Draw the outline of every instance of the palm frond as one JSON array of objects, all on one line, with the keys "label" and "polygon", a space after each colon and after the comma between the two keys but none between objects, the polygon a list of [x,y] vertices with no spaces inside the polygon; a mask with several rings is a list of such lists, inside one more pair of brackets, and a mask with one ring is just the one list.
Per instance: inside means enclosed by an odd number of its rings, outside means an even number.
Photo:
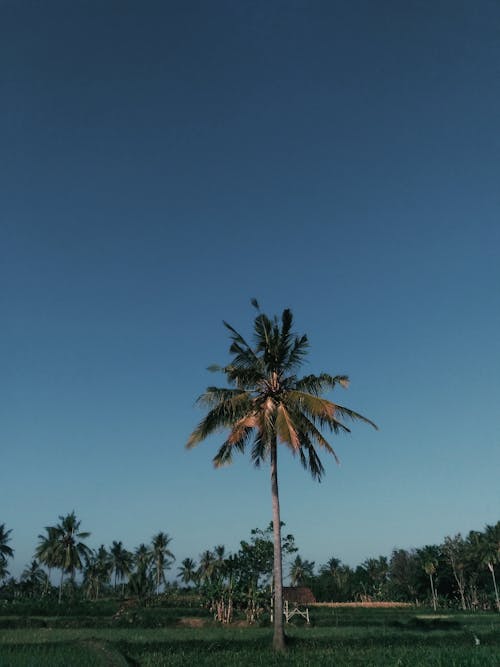
[{"label": "palm frond", "polygon": [[307,353],[309,345],[307,336],[305,335],[299,337],[295,337],[293,344],[290,348],[288,354],[286,365],[287,369],[292,369],[299,366]]},{"label": "palm frond", "polygon": [[277,409],[275,428],[278,439],[282,442],[290,444],[293,450],[298,450],[301,444],[296,429],[290,416],[284,405],[280,404]]},{"label": "palm frond", "polygon": [[219,403],[209,412],[192,433],[186,445],[187,448],[191,448],[203,440],[210,435],[224,428],[231,428],[233,424],[249,414],[253,408],[253,403],[249,395],[245,392],[241,392],[234,397]]},{"label": "palm frond", "polygon": [[308,469],[314,479],[320,482],[324,472],[324,468],[312,444],[307,444],[306,448],[308,456]]},{"label": "palm frond", "polygon": [[226,368],[217,364],[212,364],[206,368],[210,372],[224,372]]},{"label": "palm frond", "polygon": [[354,421],[361,421],[370,425],[376,430],[378,430],[378,426],[374,422],[360,414],[343,406],[336,404],[335,408],[337,413],[341,415],[342,417],[346,417]]},{"label": "palm frond", "polygon": [[287,391],[287,405],[292,405],[296,408],[305,412],[316,419],[321,418],[332,418],[335,412],[336,405],[326,399],[307,392],[296,390]]},{"label": "palm frond", "polygon": [[309,375],[304,377],[297,381],[296,386],[298,390],[303,391],[317,395],[327,390],[336,388],[334,387],[340,384],[343,388],[347,388],[349,384],[349,378],[345,375],[341,375],[333,376],[329,374],[323,373],[319,375]]},{"label": "palm frond", "polygon": [[[321,481],[321,478],[324,473],[324,468],[314,447],[314,443],[306,432],[301,431],[300,436],[301,445],[298,450],[299,459],[302,465],[317,481]],[[294,451],[293,454],[298,453]],[[331,450],[334,455],[336,454]]]},{"label": "palm frond", "polygon": [[[326,451],[333,456],[337,464],[341,463],[335,451],[314,423],[303,413],[299,415],[294,415],[294,419],[298,429],[301,443],[309,443],[309,446],[313,446],[313,441],[317,442],[319,446],[326,450]],[[340,424],[337,424],[337,429],[347,428]],[[334,431],[336,430],[332,427],[331,427]]]},{"label": "palm frond", "polygon": [[223,402],[233,399],[243,394],[247,393],[240,389],[221,388],[212,386],[207,388],[207,390],[200,396],[198,398],[196,402],[200,405],[213,406],[218,405]]},{"label": "palm frond", "polygon": [[256,343],[256,348],[257,352],[263,353],[264,359],[269,351],[270,345],[270,336],[272,328],[272,321],[264,314],[260,312],[254,321],[254,336]]},{"label": "palm frond", "polygon": [[257,360],[258,358],[251,346],[249,344],[238,331],[227,322],[223,321],[224,326],[228,329],[231,333],[230,337],[232,341],[230,348],[230,353],[233,354],[247,353],[251,359]]},{"label": "palm frond", "polygon": [[213,463],[216,468],[231,464],[233,452],[236,450],[243,453],[246,445],[253,431],[253,427],[245,427],[237,431],[233,430],[228,438],[219,449],[217,453],[213,459]]},{"label": "palm frond", "polygon": [[255,435],[251,453],[251,458],[253,463],[255,467],[259,468],[263,461],[265,461],[268,455],[269,451],[268,443],[263,436],[263,432],[259,430]]}]

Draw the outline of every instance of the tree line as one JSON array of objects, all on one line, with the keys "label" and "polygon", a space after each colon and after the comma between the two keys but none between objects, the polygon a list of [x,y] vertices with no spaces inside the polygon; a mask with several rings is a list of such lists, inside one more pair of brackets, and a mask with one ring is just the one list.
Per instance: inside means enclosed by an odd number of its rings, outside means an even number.
[{"label": "tree line", "polygon": [[[197,559],[185,558],[167,580],[166,573],[174,567],[175,557],[170,547],[173,538],[164,532],[155,533],[149,544],[141,544],[130,552],[121,541],[113,541],[109,547],[90,548],[86,542],[91,533],[83,530],[74,511],[40,533],[33,558],[17,580],[9,576],[8,563],[15,553],[11,545],[11,529],[0,523],[0,598],[33,598],[56,597],[60,602],[69,597],[79,596],[89,600],[97,600],[105,596],[145,598],[178,591],[196,594],[219,622],[229,623],[236,612],[244,614],[249,622],[255,622],[263,613],[272,611],[274,545],[272,523],[265,529],[253,529],[248,539],[242,540],[236,553],[229,553],[223,544],[204,550]],[[488,525],[481,531],[471,531],[464,537],[460,534],[446,537],[441,544],[412,549],[394,549],[391,555],[368,558],[354,569],[334,556],[319,567],[299,555],[294,535],[282,535],[281,548],[287,562],[290,585],[309,587],[318,601],[398,601],[438,607],[454,607],[464,610],[495,609],[500,612],[500,603],[496,576],[500,558],[500,521],[493,525]],[[53,585],[53,575],[57,572],[57,585]]]}]

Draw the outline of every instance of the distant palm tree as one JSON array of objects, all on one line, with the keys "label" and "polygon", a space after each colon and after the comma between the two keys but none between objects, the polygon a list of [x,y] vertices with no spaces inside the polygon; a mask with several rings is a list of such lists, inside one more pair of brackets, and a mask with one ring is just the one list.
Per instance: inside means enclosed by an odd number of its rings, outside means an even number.
[{"label": "distant palm tree", "polygon": [[470,533],[474,536],[475,542],[475,548],[476,556],[481,564],[487,567],[491,574],[494,590],[496,607],[498,612],[500,612],[500,600],[498,588],[496,580],[495,565],[500,562],[500,522],[494,525],[487,525],[483,533],[473,531]]},{"label": "distant palm tree", "polygon": [[143,542],[134,550],[134,562],[136,570],[147,571],[151,568],[152,557],[151,550]]},{"label": "distant palm tree", "polygon": [[152,537],[151,557],[153,565],[153,569],[156,585],[156,593],[159,594],[159,590],[162,583],[166,584],[165,574],[165,570],[170,568],[173,560],[175,560],[175,555],[167,548],[172,539],[168,534],[161,532]]},{"label": "distant palm tree", "polygon": [[45,529],[45,535],[41,534],[38,535],[39,542],[35,550],[35,557],[38,558],[39,562],[47,568],[48,571],[45,594],[49,590],[51,579],[51,570],[58,567],[57,558],[57,552],[58,544],[57,540],[58,532],[56,526],[47,526]]},{"label": "distant palm tree", "polygon": [[151,549],[142,542],[135,550],[133,558],[135,569],[129,576],[128,587],[131,593],[141,598],[151,594],[154,588],[154,581],[152,577],[152,554]]},{"label": "distant palm tree", "polygon": [[112,567],[112,571],[114,572],[114,588],[116,593],[118,579],[121,581],[131,573],[133,564],[133,555],[127,550],[123,546],[122,542],[113,541],[110,551],[110,555]]},{"label": "distant palm tree", "polygon": [[91,555],[91,549],[82,541],[91,536],[89,532],[80,531],[80,527],[81,521],[77,519],[74,511],[65,516],[59,516],[60,523],[53,527],[46,528],[47,533],[51,540],[51,544],[47,546],[47,550],[51,564],[61,570],[61,575],[59,589],[59,603],[62,599],[62,594],[64,575],[68,574],[72,580],[74,580],[75,572],[82,569],[86,558]]},{"label": "distant palm tree", "polygon": [[226,553],[225,545],[218,545],[214,547],[214,551],[213,551],[216,564],[220,565],[224,562],[225,558],[225,551]]},{"label": "distant palm tree", "polygon": [[289,574],[291,586],[299,586],[304,584],[307,579],[311,579],[314,575],[314,562],[303,560],[298,554],[292,563]]},{"label": "distant palm tree", "polygon": [[421,566],[429,578],[431,594],[431,598],[434,611],[437,611],[437,592],[434,577],[437,571],[440,553],[438,548],[432,545],[428,545],[417,550],[417,555],[420,561]]},{"label": "distant palm tree", "polygon": [[209,550],[205,550],[200,556],[199,567],[197,573],[197,578],[201,581],[205,582],[210,581],[215,569],[216,559],[213,552]]},{"label": "distant palm tree", "polygon": [[23,585],[23,589],[30,595],[35,595],[40,592],[42,594],[47,590],[48,576],[36,559],[33,559],[29,565],[23,571],[21,575],[21,582]]},{"label": "distant palm tree", "polygon": [[296,374],[307,352],[308,337],[295,335],[292,330],[293,318],[290,310],[284,310],[280,322],[276,316],[272,319],[260,312],[257,301],[251,302],[259,312],[254,321],[254,345],[250,345],[230,324],[224,323],[230,333],[232,362],[223,367],[213,365],[211,369],[225,374],[229,388],[209,387],[199,399],[200,403],[208,407],[208,413],[188,439],[187,448],[193,447],[221,429],[229,429],[229,434],[214,458],[215,467],[231,463],[234,452],[242,452],[252,439],[251,459],[258,468],[264,460],[270,462],[274,549],[274,630],[273,647],[280,652],[286,648],[283,624],[283,598],[280,507],[278,488],[278,443],[285,444],[315,479],[321,479],[324,469],[315,447],[317,445],[336,458],[336,454],[320,431],[326,428],[335,433],[350,431],[340,418],[364,421],[376,428],[375,424],[358,413],[332,402],[321,395],[324,391],[349,385],[346,375],[332,376],[327,374],[311,375],[299,379]]},{"label": "distant palm tree", "polygon": [[7,559],[13,557],[15,551],[7,544],[11,541],[10,534],[13,529],[7,530],[5,529],[5,525],[3,522],[0,526],[0,581],[7,577],[9,573],[7,569]]},{"label": "distant palm tree", "polygon": [[178,569],[178,576],[182,581],[186,585],[197,580],[196,567],[196,563],[190,558],[185,558],[181,563],[181,565]]},{"label": "distant palm tree", "polygon": [[97,600],[103,587],[109,583],[113,567],[111,558],[104,545],[101,545],[97,551],[93,551],[85,557],[86,562],[84,572],[84,585],[86,585],[88,597]]},{"label": "distant palm tree", "polygon": [[363,590],[364,595],[379,597],[383,596],[383,590],[388,578],[389,565],[386,557],[382,556],[376,558],[367,558],[359,567],[358,572],[362,575],[360,583]]}]

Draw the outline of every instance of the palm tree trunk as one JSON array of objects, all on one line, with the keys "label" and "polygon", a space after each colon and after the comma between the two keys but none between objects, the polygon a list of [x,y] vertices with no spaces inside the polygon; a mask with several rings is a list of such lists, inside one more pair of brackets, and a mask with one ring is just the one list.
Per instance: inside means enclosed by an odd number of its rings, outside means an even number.
[{"label": "palm tree trunk", "polygon": [[62,599],[62,589],[63,585],[64,569],[61,569],[61,575],[59,589],[59,598],[58,600],[59,604],[61,603]]},{"label": "palm tree trunk", "polygon": [[498,612],[500,612],[500,602],[498,590],[496,580],[494,568],[494,564],[492,563],[488,563],[488,568],[489,568],[492,575],[493,582],[495,594],[496,604]]},{"label": "palm tree trunk", "polygon": [[44,594],[47,595],[48,595],[49,590],[51,583],[51,567],[48,567],[48,572],[47,579],[45,583],[45,589]]},{"label": "palm tree trunk", "polygon": [[282,559],[281,544],[281,527],[277,469],[277,443],[275,437],[271,443],[271,480],[273,523],[274,553],[274,564],[273,568],[274,586],[274,627],[273,646],[274,650],[282,652],[285,650],[285,640],[283,624],[283,607]]},{"label": "palm tree trunk", "polygon": [[430,580],[431,592],[432,598],[433,610],[436,611],[437,609],[437,602],[432,573],[429,574]]},{"label": "palm tree trunk", "polygon": [[459,592],[461,601],[461,607],[464,612],[467,609],[464,591],[464,583],[461,574],[460,578],[454,568],[453,572]]}]

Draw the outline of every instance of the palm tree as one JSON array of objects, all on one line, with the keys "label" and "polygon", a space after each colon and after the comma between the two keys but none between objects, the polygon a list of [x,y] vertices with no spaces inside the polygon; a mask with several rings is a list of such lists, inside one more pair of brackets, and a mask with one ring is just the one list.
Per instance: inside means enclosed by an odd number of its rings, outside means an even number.
[{"label": "palm tree", "polygon": [[291,565],[289,574],[290,578],[290,582],[292,587],[303,585],[306,580],[314,578],[314,567],[315,563],[307,560],[303,560],[299,555],[297,555]]},{"label": "palm tree", "polygon": [[48,572],[45,593],[48,593],[51,580],[51,574],[52,568],[57,567],[55,555],[56,543],[56,527],[45,527],[46,535],[40,534],[38,536],[39,542],[35,550],[35,556],[41,564],[47,568]]},{"label": "palm tree", "polygon": [[47,590],[47,575],[36,559],[33,559],[29,565],[24,569],[21,575],[21,581],[23,585],[23,589],[30,595],[32,596],[38,593],[42,593]]},{"label": "palm tree", "polygon": [[159,594],[159,590],[162,583],[166,584],[165,575],[165,570],[170,568],[173,560],[175,560],[175,555],[167,548],[172,539],[169,535],[160,531],[157,535],[153,536],[151,554],[156,585],[156,593]]},{"label": "palm tree", "polygon": [[99,597],[102,586],[105,586],[110,580],[113,567],[111,556],[102,544],[97,551],[93,551],[85,557],[86,563],[84,573],[84,583],[87,589],[87,594],[90,599],[93,595],[96,601]]},{"label": "palm tree", "polygon": [[7,544],[11,541],[10,534],[13,529],[6,530],[4,522],[0,526],[0,580],[3,580],[9,573],[6,566],[8,558],[12,558],[14,554],[14,550]]},{"label": "palm tree", "polygon": [[59,516],[60,523],[53,527],[46,528],[48,534],[52,539],[52,543],[49,549],[51,553],[51,561],[55,567],[61,570],[61,575],[59,589],[59,602],[61,602],[64,576],[65,573],[70,575],[71,580],[74,580],[75,572],[82,569],[85,559],[91,555],[91,551],[87,545],[82,541],[91,535],[89,532],[80,531],[81,520],[77,520],[75,512],[73,511],[65,516]]},{"label": "palm tree", "polygon": [[358,580],[363,590],[364,595],[374,596],[380,599],[383,595],[384,587],[387,583],[388,571],[389,567],[387,558],[383,556],[376,558],[368,558],[357,568]]},{"label": "palm tree", "polygon": [[143,542],[134,550],[134,563],[137,570],[146,571],[150,569],[151,563],[151,552],[149,548]]},{"label": "palm tree", "polygon": [[152,564],[152,551],[142,542],[135,550],[133,558],[135,569],[133,573],[129,576],[128,587],[132,594],[136,595],[141,598],[150,595],[154,587],[154,582],[151,575]]},{"label": "palm tree", "polygon": [[417,550],[417,554],[422,568],[429,578],[431,594],[431,599],[434,611],[437,611],[437,593],[434,576],[436,574],[439,563],[439,557],[440,555],[438,546],[428,545]]},{"label": "palm tree", "polygon": [[498,613],[500,610],[500,600],[498,588],[496,580],[495,569],[495,564],[500,563],[500,522],[494,525],[487,525],[483,533],[471,531],[475,539],[475,546],[476,556],[481,564],[487,567],[491,574],[495,596],[495,601]]},{"label": "palm tree", "polygon": [[196,563],[190,558],[185,558],[181,563],[181,565],[178,569],[178,576],[182,581],[186,585],[197,580]]},{"label": "palm tree", "polygon": [[321,432],[325,427],[336,434],[350,431],[338,418],[361,420],[375,427],[373,422],[359,414],[322,397],[322,393],[337,386],[348,387],[348,376],[310,375],[299,379],[295,373],[302,362],[308,347],[307,335],[297,336],[292,331],[293,318],[290,309],[283,310],[280,323],[276,316],[272,319],[260,312],[257,300],[251,300],[258,313],[254,321],[254,346],[250,345],[230,324],[223,322],[230,333],[232,362],[225,367],[213,366],[211,370],[224,372],[229,388],[209,387],[198,401],[210,410],[191,435],[187,443],[188,448],[193,447],[222,428],[229,429],[229,434],[213,459],[216,467],[231,463],[233,452],[243,452],[252,437],[251,459],[258,468],[263,461],[270,462],[274,552],[274,630],[273,647],[280,652],[286,648],[283,626],[281,528],[278,486],[278,442],[286,445],[315,479],[321,479],[324,469],[316,450],[317,445],[338,460],[336,454]]},{"label": "palm tree", "polygon": [[200,562],[198,570],[196,576],[199,581],[205,582],[210,581],[215,569],[216,560],[214,554],[210,550],[205,550],[200,556]]},{"label": "palm tree", "polygon": [[435,589],[434,580],[434,576],[437,570],[437,565],[435,561],[431,559],[426,559],[423,563],[422,567],[427,575],[428,575],[430,580],[431,596],[434,611],[438,610],[437,609],[437,594]]},{"label": "palm tree", "polygon": [[116,593],[118,579],[119,580],[123,580],[125,576],[128,576],[132,570],[133,558],[132,554],[124,548],[122,542],[113,541],[109,552],[112,566],[112,570],[114,573],[114,588]]}]

